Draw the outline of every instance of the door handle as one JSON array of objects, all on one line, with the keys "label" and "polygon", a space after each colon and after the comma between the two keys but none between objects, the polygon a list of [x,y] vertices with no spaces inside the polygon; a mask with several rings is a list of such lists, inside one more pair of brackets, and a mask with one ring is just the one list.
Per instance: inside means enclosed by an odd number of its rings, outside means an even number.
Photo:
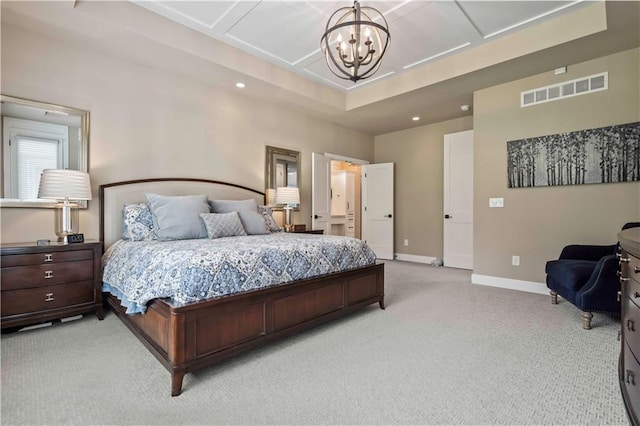
[{"label": "door handle", "polygon": [[384,217],[391,218],[392,218],[392,214],[389,214]]},{"label": "door handle", "polygon": [[449,219],[453,217],[448,214],[445,214],[444,217],[445,219]]},{"label": "door handle", "polygon": [[318,219],[323,217],[318,215],[316,213],[314,216],[314,219]]}]

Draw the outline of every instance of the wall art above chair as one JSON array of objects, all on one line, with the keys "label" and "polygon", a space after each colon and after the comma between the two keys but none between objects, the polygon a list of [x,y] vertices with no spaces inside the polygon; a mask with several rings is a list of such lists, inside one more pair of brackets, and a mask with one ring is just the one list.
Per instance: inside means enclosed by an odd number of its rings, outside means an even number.
[{"label": "wall art above chair", "polygon": [[508,187],[513,188],[627,182],[640,180],[640,122],[631,123],[523,139],[507,142],[508,170]]}]

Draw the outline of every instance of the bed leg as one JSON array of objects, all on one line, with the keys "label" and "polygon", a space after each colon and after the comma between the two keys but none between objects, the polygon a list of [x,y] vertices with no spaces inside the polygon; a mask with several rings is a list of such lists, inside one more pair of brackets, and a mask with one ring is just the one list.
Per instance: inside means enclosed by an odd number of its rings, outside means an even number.
[{"label": "bed leg", "polygon": [[380,309],[384,310],[385,308],[384,297],[382,297],[379,302],[379,305]]},{"label": "bed leg", "polygon": [[182,384],[185,373],[183,372],[174,372],[176,371],[172,372],[172,386],[171,393],[172,397],[181,395]]}]

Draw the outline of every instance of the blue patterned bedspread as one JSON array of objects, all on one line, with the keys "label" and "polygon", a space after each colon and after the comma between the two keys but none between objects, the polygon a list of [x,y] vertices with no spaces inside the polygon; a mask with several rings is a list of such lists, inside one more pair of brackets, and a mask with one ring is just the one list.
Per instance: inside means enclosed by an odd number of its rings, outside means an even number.
[{"label": "blue patterned bedspread", "polygon": [[167,241],[117,241],[103,255],[103,290],[117,296],[130,314],[145,312],[147,303],[154,298],[170,298],[173,305],[178,306],[185,303],[268,287],[315,276],[343,271],[373,264],[376,258],[375,253],[361,240],[346,237],[287,233],[267,234],[210,239]]}]

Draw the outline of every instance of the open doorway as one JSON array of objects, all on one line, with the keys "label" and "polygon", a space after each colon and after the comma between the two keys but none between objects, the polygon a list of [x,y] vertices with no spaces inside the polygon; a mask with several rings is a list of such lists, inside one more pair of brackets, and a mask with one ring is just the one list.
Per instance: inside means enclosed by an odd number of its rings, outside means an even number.
[{"label": "open doorway", "polygon": [[326,153],[324,155],[312,152],[312,230],[321,230],[328,235],[346,235],[365,240],[380,259],[392,259],[394,255],[394,221],[393,217],[394,197],[394,163],[371,164],[367,161],[348,158]]},{"label": "open doorway", "polygon": [[331,198],[330,211],[331,218],[328,228],[328,234],[346,236],[350,237],[361,238],[361,166],[350,162],[332,159],[330,167],[331,173],[330,200]]}]

